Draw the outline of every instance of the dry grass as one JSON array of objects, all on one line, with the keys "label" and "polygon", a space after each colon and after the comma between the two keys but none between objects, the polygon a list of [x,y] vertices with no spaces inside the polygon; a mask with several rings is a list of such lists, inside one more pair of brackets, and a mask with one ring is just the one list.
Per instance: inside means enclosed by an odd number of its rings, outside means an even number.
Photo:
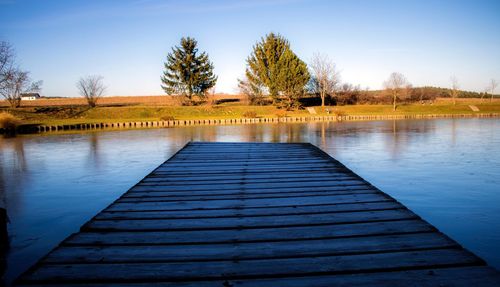
[{"label": "dry grass", "polygon": [[281,118],[287,117],[288,114],[286,110],[283,110],[279,109],[281,110],[276,110],[275,115],[276,117]]},{"label": "dry grass", "polygon": [[13,130],[21,123],[20,119],[16,117],[11,114],[6,112],[2,112],[1,114],[0,112],[0,128],[2,129]]},{"label": "dry grass", "polygon": [[246,118],[257,118],[257,112],[252,110],[248,111],[247,111],[242,114],[243,117]]},{"label": "dry grass", "polygon": [[[99,99],[98,106],[132,106],[136,105],[151,106],[180,106],[180,101],[179,97],[163,95],[153,95],[151,96],[110,96]],[[83,98],[51,98],[47,99],[44,98],[32,101],[22,101],[21,106],[24,107],[40,107],[63,106],[86,106],[88,102]],[[241,105],[248,105],[247,100],[245,96],[232,94],[217,94],[207,99],[212,105],[227,102],[239,103]],[[480,104],[486,104],[490,103],[490,99],[486,98],[482,100],[475,98],[457,98],[457,105]],[[439,105],[441,104],[448,105],[452,104],[452,98],[439,98],[434,101],[434,105]],[[4,100],[0,100],[0,107],[9,107],[8,102]],[[500,104],[500,98],[493,98],[493,104]]]},{"label": "dry grass", "polygon": [[[473,104],[471,105],[478,104],[486,104],[491,103],[496,104],[500,104],[500,98],[494,98],[490,101],[490,97],[486,97],[482,99],[478,98],[457,98],[456,100],[456,104],[458,105],[463,104],[461,105],[466,105]],[[438,98],[435,100],[435,104],[439,104],[452,105],[453,103],[453,99],[451,98]]]},{"label": "dry grass", "polygon": [[[172,106],[179,105],[179,97],[163,95],[158,95],[154,96],[109,96],[100,98],[97,104],[99,106],[120,106],[135,105],[158,106]],[[84,106],[88,104],[84,98],[44,98],[32,101],[21,101],[21,107],[36,107],[59,106]],[[244,99],[244,97],[240,95],[216,94],[209,100],[222,102],[225,101],[240,101]],[[0,100],[0,107],[7,107],[9,106],[8,102],[4,100]]]}]

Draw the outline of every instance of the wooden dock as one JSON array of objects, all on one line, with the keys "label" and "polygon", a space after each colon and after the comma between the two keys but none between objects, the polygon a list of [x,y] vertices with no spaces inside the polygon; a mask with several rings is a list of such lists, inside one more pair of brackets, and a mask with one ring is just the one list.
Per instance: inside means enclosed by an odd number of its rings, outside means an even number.
[{"label": "wooden dock", "polygon": [[190,143],[83,226],[79,232],[70,236],[17,280],[18,285],[58,286],[295,286],[500,286],[500,277],[498,272],[392,198],[376,188],[311,144],[235,143]]}]

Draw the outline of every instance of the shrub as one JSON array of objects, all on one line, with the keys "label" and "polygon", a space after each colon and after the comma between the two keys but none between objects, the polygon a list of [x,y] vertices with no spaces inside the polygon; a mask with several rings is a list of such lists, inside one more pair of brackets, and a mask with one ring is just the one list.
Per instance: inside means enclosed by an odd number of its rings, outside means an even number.
[{"label": "shrub", "polygon": [[139,112],[139,116],[142,118],[147,118],[151,117],[151,114],[149,110],[145,109]]},{"label": "shrub", "polygon": [[280,110],[282,109],[278,110],[275,113],[275,114],[278,118],[282,118],[287,116],[287,114],[286,110]]},{"label": "shrub", "polygon": [[6,112],[2,112],[1,114],[0,112],[0,128],[10,130],[14,130],[19,125],[21,121],[16,117],[11,114]]},{"label": "shrub", "polygon": [[257,117],[257,113],[254,111],[248,111],[244,112],[242,116],[245,118],[255,118]]},{"label": "shrub", "polygon": [[163,115],[165,116],[161,116],[160,119],[160,120],[165,121],[172,121],[176,119],[172,116],[170,115]]}]

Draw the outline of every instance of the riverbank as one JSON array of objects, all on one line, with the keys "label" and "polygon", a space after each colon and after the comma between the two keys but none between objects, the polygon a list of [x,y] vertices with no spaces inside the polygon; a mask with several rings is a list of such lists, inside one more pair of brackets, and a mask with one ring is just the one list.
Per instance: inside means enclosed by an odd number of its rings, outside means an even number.
[{"label": "riverbank", "polygon": [[449,99],[440,99],[432,103],[416,104],[402,104],[394,112],[391,105],[358,105],[314,107],[289,111],[285,111],[272,106],[255,106],[243,105],[238,102],[229,102],[216,105],[192,106],[181,106],[167,105],[163,106],[145,105],[102,105],[95,108],[89,108],[83,105],[73,106],[54,106],[24,107],[17,109],[1,109],[14,115],[22,120],[20,132],[34,132],[89,129],[122,128],[141,128],[212,124],[234,124],[280,122],[333,121],[386,119],[436,118],[441,117],[494,117],[500,115],[500,100],[482,101],[478,99],[460,99],[455,106]]}]

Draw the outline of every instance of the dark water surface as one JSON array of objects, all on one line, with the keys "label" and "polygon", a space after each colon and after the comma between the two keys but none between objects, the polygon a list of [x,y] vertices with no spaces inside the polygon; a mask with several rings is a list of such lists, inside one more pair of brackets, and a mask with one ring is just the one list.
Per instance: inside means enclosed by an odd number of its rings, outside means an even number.
[{"label": "dark water surface", "polygon": [[236,126],[209,126],[71,134],[58,134],[0,139],[0,198],[6,206],[10,221],[9,228],[11,247],[7,255],[6,281],[12,280],[71,233],[77,232],[80,226],[126,191],[189,141],[227,141],[310,142],[318,146],[360,175],[407,206],[428,221],[500,270],[500,119],[441,119],[437,120],[416,120],[332,123],[240,125]]}]

